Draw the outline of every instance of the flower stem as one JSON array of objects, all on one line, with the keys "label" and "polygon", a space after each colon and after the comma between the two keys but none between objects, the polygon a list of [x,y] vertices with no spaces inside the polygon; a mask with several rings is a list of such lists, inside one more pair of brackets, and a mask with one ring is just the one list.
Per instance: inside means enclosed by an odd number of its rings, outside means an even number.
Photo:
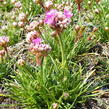
[{"label": "flower stem", "polygon": [[58,38],[60,46],[61,54],[62,59],[62,63],[64,63],[64,53],[62,41],[59,35]]},{"label": "flower stem", "polygon": [[6,46],[4,48],[5,52],[6,50],[7,57],[9,57],[8,50]]},{"label": "flower stem", "polygon": [[78,6],[78,10],[80,13],[81,9],[81,6],[79,2]]},{"label": "flower stem", "polygon": [[41,66],[42,65],[42,61],[41,56],[36,55],[36,62],[37,66]]},{"label": "flower stem", "polygon": [[3,61],[3,57],[1,55],[0,57],[0,63],[4,62]]}]

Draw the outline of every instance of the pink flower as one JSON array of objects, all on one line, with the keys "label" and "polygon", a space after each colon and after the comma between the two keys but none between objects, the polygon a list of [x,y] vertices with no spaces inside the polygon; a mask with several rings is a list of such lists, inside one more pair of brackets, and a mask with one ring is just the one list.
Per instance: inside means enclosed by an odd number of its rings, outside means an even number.
[{"label": "pink flower", "polygon": [[33,40],[32,43],[36,45],[36,44],[40,44],[44,41],[40,38],[37,38]]},{"label": "pink flower", "polygon": [[34,39],[30,45],[30,50],[35,56],[36,54],[36,63],[39,67],[42,63],[42,59],[40,58],[47,56],[48,54],[51,50],[51,46],[47,44],[43,44],[42,41],[44,41],[40,38],[35,38],[37,39]]},{"label": "pink flower", "polygon": [[32,41],[40,36],[40,34],[36,31],[33,31],[29,32],[26,36],[26,40],[28,43],[32,43]]},{"label": "pink flower", "polygon": [[35,54],[39,53],[39,52],[43,54],[44,52],[44,54],[48,53],[51,49],[51,47],[47,44],[43,44],[42,42],[44,41],[40,38],[35,38],[37,39],[32,40],[32,42],[30,46],[30,50]]},{"label": "pink flower", "polygon": [[47,24],[48,24],[53,28],[59,30],[60,29],[61,30],[65,28],[70,24],[71,20],[69,19],[73,16],[72,15],[71,11],[70,11],[66,9],[63,11],[65,12],[59,11],[52,9],[52,10],[47,12],[46,14],[45,21],[43,21]]},{"label": "pink flower", "polygon": [[53,9],[49,11],[46,13],[46,16],[44,21],[46,24],[53,25],[55,22],[55,18],[57,14],[57,10]]},{"label": "pink flower", "polygon": [[30,47],[30,51],[34,54],[38,54],[39,53],[43,56],[47,55],[48,53],[49,51],[50,53],[51,49],[50,45],[46,44],[35,44],[37,45],[31,44]]},{"label": "pink flower", "polygon": [[65,14],[66,18],[70,18],[74,15],[71,13],[71,11],[65,9],[64,12],[64,16]]},{"label": "pink flower", "polygon": [[1,36],[0,39],[0,46],[4,47],[7,46],[8,42],[9,42],[9,38],[5,36]]}]

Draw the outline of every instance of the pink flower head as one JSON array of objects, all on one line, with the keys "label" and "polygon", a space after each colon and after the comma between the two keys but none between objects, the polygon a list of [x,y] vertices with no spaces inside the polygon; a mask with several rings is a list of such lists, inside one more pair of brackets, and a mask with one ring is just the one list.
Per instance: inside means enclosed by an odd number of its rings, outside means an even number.
[{"label": "pink flower head", "polygon": [[37,38],[32,41],[32,42],[34,45],[39,44],[40,44],[44,41],[40,38]]},{"label": "pink flower head", "polygon": [[9,42],[9,38],[5,36],[1,36],[0,39],[0,46],[4,47],[7,46],[8,42]]},{"label": "pink flower head", "polygon": [[70,18],[74,15],[71,13],[72,12],[66,9],[64,11],[64,16],[65,14],[66,18]]},{"label": "pink flower head", "polygon": [[34,39],[30,45],[30,48],[29,48],[32,53],[36,55],[36,63],[39,67],[40,66],[42,62],[41,57],[44,57],[48,55],[48,54],[51,50],[51,46],[47,44],[43,44],[42,41],[44,41],[40,38],[35,38],[37,39]]},{"label": "pink flower head", "polygon": [[44,21],[46,24],[53,25],[55,22],[55,18],[57,14],[58,11],[54,9],[51,10],[46,13],[46,16]]},{"label": "pink flower head", "polygon": [[45,22],[44,20],[45,23],[50,25],[51,27],[60,30],[58,29],[63,29],[67,27],[71,21],[70,19],[72,16],[71,10],[70,12],[68,9],[65,9],[64,12],[60,11],[58,11],[53,9],[49,11],[46,13]]},{"label": "pink flower head", "polygon": [[26,40],[28,43],[32,43],[32,41],[40,36],[40,34],[36,31],[33,31],[29,32],[26,36]]},{"label": "pink flower head", "polygon": [[51,49],[50,45],[46,44],[35,44],[37,45],[31,44],[30,47],[30,51],[34,54],[36,54],[41,53],[44,57],[47,53],[48,54],[49,51],[51,51]]}]

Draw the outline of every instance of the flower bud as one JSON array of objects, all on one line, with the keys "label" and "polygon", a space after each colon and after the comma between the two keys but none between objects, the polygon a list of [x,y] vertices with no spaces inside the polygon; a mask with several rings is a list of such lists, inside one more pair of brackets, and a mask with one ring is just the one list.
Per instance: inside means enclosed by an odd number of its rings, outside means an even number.
[{"label": "flower bud", "polygon": [[57,31],[53,31],[51,34],[51,36],[56,37],[58,35]]},{"label": "flower bud", "polygon": [[19,23],[18,21],[18,26],[21,28],[23,28],[25,24],[24,22],[20,21]]},{"label": "flower bud", "polygon": [[95,27],[93,28],[93,32],[95,32],[99,29],[96,27]]},{"label": "flower bud", "polygon": [[0,50],[0,57],[3,57],[5,54],[5,50]]},{"label": "flower bud", "polygon": [[67,99],[69,97],[69,93],[64,92],[63,95],[64,99]]},{"label": "flower bud", "polygon": [[19,59],[17,62],[18,65],[22,66],[26,63],[25,62],[23,59]]},{"label": "flower bud", "polygon": [[5,47],[6,47],[9,41],[9,38],[6,36],[1,36],[0,39],[0,46]]},{"label": "flower bud", "polygon": [[8,28],[5,24],[4,27],[3,25],[1,29],[4,30],[8,29]]},{"label": "flower bud", "polygon": [[90,6],[92,2],[90,1],[88,1],[88,5]]},{"label": "flower bud", "polygon": [[53,109],[58,109],[58,104],[57,103],[53,103],[53,105],[52,103]]},{"label": "flower bud", "polygon": [[27,31],[32,31],[38,28],[39,24],[37,21],[32,21],[29,26],[28,25]]},{"label": "flower bud", "polygon": [[99,1],[101,0],[96,0],[97,3],[101,2]]},{"label": "flower bud", "polygon": [[18,18],[20,22],[21,21],[27,21],[27,15],[24,13],[20,13]]},{"label": "flower bud", "polygon": [[53,5],[52,1],[46,1],[44,7],[45,5],[45,7],[48,11]]},{"label": "flower bud", "polygon": [[16,18],[13,14],[12,19],[13,20],[17,19]]},{"label": "flower bud", "polygon": [[98,14],[101,12],[97,9],[95,9],[95,13]]},{"label": "flower bud", "polygon": [[15,8],[21,8],[22,5],[20,1],[19,1],[14,4],[15,6]]},{"label": "flower bud", "polygon": [[39,26],[41,26],[45,23],[44,22],[43,20],[39,20]]},{"label": "flower bud", "polygon": [[11,0],[11,3],[14,4],[18,1],[15,0]]},{"label": "flower bud", "polygon": [[82,4],[83,0],[75,0],[76,4],[77,2],[78,7],[78,11],[82,10],[81,9],[81,2]]},{"label": "flower bud", "polygon": [[90,35],[87,39],[88,41],[92,40],[92,37]]},{"label": "flower bud", "polygon": [[75,29],[77,32],[79,31],[81,27],[78,25],[77,26],[76,24]]},{"label": "flower bud", "polygon": [[38,0],[33,0],[34,3],[39,4],[40,1]]},{"label": "flower bud", "polygon": [[15,27],[18,25],[17,22],[13,22],[12,26],[13,25]]},{"label": "flower bud", "polygon": [[109,31],[109,27],[105,27],[105,31]]},{"label": "flower bud", "polygon": [[75,0],[76,3],[79,4],[84,1],[82,0]]}]

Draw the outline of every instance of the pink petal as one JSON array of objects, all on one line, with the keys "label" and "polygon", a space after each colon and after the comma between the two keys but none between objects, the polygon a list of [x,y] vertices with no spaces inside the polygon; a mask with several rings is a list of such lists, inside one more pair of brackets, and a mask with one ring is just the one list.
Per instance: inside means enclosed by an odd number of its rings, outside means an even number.
[{"label": "pink petal", "polygon": [[46,14],[44,22],[47,24],[51,25],[54,24],[54,19],[57,14],[57,10],[53,9],[51,10],[46,13]]},{"label": "pink petal", "polygon": [[70,18],[74,15],[71,13],[71,11],[65,9],[64,12],[64,16],[65,14],[66,18]]},{"label": "pink petal", "polygon": [[33,40],[32,43],[36,45],[37,44],[41,44],[43,40],[41,38],[37,38]]}]

